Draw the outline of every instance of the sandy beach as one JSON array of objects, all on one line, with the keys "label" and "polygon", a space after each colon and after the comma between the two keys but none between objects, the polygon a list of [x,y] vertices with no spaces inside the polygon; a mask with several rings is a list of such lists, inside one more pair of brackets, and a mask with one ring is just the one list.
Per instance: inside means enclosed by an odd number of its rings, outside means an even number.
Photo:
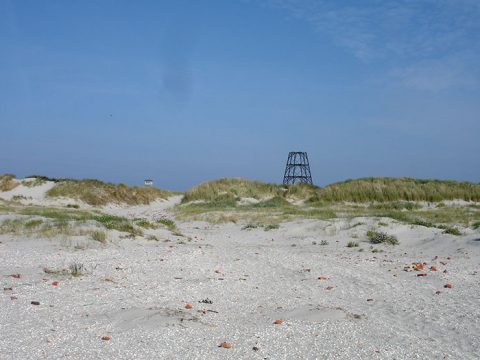
[{"label": "sandy beach", "polygon": [[[127,238],[114,229],[107,232],[108,243],[103,244],[86,236],[60,236],[52,239],[4,234],[0,238],[2,296],[0,300],[0,358],[5,359],[262,359],[476,359],[480,350],[479,266],[480,252],[480,230],[464,229],[461,236],[445,234],[439,229],[403,224],[391,219],[352,218],[326,220],[302,219],[281,223],[278,228],[252,227],[245,223],[216,224],[199,221],[177,221],[176,235],[165,229],[149,229],[143,237]],[[172,216],[168,209],[179,201],[179,196],[144,206],[106,206],[102,210],[107,213],[135,218],[150,214],[151,218]],[[363,234],[380,221],[384,230],[400,239],[397,246],[370,244]],[[73,276],[69,270],[72,264],[82,265],[81,276]],[[354,239],[358,246],[346,247]],[[0,215],[2,221],[13,215]],[[147,234],[157,238],[147,241]]]}]

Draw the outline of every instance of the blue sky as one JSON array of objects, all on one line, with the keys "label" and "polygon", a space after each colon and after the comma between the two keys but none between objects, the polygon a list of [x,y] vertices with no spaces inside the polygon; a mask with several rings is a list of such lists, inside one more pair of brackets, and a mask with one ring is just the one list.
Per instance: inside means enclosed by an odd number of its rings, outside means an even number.
[{"label": "blue sky", "polygon": [[281,183],[288,151],[308,151],[314,183],[322,185],[350,178],[373,176],[403,176],[480,181],[480,116],[480,4],[477,0],[319,1],[310,0],[114,1],[26,1],[0,0],[0,173],[14,173],[19,177],[35,174],[61,177],[90,178],[140,185],[145,177],[154,179],[156,186],[180,191],[211,178],[240,177]]}]

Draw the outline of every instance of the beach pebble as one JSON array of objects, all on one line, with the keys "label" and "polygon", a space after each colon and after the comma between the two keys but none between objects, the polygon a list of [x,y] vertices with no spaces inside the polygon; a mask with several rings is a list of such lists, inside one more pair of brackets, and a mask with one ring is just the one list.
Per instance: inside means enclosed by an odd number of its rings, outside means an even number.
[{"label": "beach pebble", "polygon": [[217,347],[221,347],[227,349],[229,349],[233,346],[229,343],[227,342],[223,342]]},{"label": "beach pebble", "polygon": [[275,325],[279,325],[283,323],[283,320],[277,319],[279,320],[275,320],[274,323]]},{"label": "beach pebble", "polygon": [[448,283],[444,285],[444,288],[448,288],[451,289],[452,287],[453,286],[449,283]]},{"label": "beach pebble", "polygon": [[110,339],[110,337],[108,336],[103,336],[101,339],[104,341],[109,341]]},{"label": "beach pebble", "polygon": [[193,305],[192,307],[192,304],[189,304],[189,303],[185,305],[185,309],[192,309]]},{"label": "beach pebble", "polygon": [[38,301],[31,301],[31,304],[34,305],[40,305],[40,302]]}]

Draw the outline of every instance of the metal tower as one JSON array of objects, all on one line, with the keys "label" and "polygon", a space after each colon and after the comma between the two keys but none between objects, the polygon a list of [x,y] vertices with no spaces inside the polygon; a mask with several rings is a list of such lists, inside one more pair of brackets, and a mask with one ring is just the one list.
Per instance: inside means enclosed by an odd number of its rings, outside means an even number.
[{"label": "metal tower", "polygon": [[307,153],[305,152],[290,152],[288,156],[283,182],[283,184],[288,184],[303,183],[313,185]]}]

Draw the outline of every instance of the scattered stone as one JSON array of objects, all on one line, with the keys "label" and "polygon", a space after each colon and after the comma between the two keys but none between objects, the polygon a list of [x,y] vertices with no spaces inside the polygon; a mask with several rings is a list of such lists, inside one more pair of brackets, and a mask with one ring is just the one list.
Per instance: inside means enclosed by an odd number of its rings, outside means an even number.
[{"label": "scattered stone", "polygon": [[422,271],[424,268],[424,264],[422,263],[419,263],[415,264],[415,270],[418,271]]},{"label": "scattered stone", "polygon": [[331,290],[335,287],[331,286],[328,286],[324,289],[329,290]]},{"label": "scattered stone", "polygon": [[17,296],[10,296],[10,299],[13,300],[17,300]]},{"label": "scattered stone", "polygon": [[430,269],[430,271],[437,271],[437,267],[435,266],[431,266]]},{"label": "scattered stone", "polygon": [[277,319],[279,320],[275,320],[274,323],[275,325],[279,325],[283,323],[283,320]]},{"label": "scattered stone", "polygon": [[40,302],[38,301],[31,301],[31,304],[34,305],[40,305]]},{"label": "scattered stone", "polygon": [[225,348],[225,349],[229,349],[233,346],[230,343],[226,342],[222,342],[218,347]]},{"label": "scattered stone", "polygon": [[448,270],[446,269],[442,272],[444,273],[448,273]]},{"label": "scattered stone", "polygon": [[13,278],[20,279],[21,277],[21,275],[19,274],[10,274],[12,275],[8,275]]},{"label": "scattered stone", "polygon": [[318,276],[318,280],[328,280],[328,278],[324,276],[320,276],[319,278]]},{"label": "scattered stone", "polygon": [[189,303],[185,305],[185,309],[192,309],[193,305],[192,307],[192,304],[189,304]]},{"label": "scattered stone", "polygon": [[259,351],[260,349],[256,346],[255,346],[251,349],[254,351]]},{"label": "scattered stone", "polygon": [[53,281],[52,284],[54,286],[58,286],[59,284],[59,282],[57,281]]},{"label": "scattered stone", "polygon": [[200,303],[209,304],[213,304],[213,301],[207,298],[205,299],[204,299],[198,302]]},{"label": "scattered stone", "polygon": [[101,339],[104,341],[109,341],[111,338],[108,336],[103,336]]},{"label": "scattered stone", "polygon": [[441,291],[436,291],[435,293],[436,295],[440,295],[441,293]]},{"label": "scattered stone", "polygon": [[452,287],[453,286],[449,283],[448,283],[444,285],[444,288],[448,288],[451,289]]},{"label": "scattered stone", "polygon": [[11,287],[4,287],[4,289],[2,290],[7,291],[13,291],[13,288]]},{"label": "scattered stone", "polygon": [[424,277],[428,275],[425,273],[420,273],[416,275],[418,276],[416,277]]},{"label": "scattered stone", "polygon": [[366,300],[368,301],[366,302],[371,302],[375,300],[371,298],[370,298]]},{"label": "scattered stone", "polygon": [[445,266],[449,263],[442,261],[439,263]]}]

